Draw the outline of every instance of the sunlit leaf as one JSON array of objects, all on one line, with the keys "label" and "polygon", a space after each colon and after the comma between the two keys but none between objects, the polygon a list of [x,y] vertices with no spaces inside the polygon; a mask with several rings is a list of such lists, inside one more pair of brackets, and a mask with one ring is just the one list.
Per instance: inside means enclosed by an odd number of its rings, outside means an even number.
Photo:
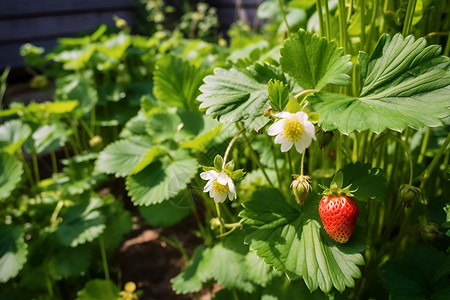
[{"label": "sunlit leaf", "polygon": [[44,125],[35,130],[32,135],[32,139],[29,139],[25,144],[25,149],[31,154],[34,150],[37,154],[54,151],[59,148],[63,146],[67,140],[67,130],[64,124],[58,122],[54,122],[48,125]]},{"label": "sunlit leaf", "polygon": [[197,98],[201,103],[200,108],[207,108],[206,114],[217,118],[221,123],[243,121],[246,127],[251,130],[260,130],[269,120],[263,116],[264,112],[268,105],[268,99],[267,84],[272,79],[276,79],[289,84],[291,90],[292,86],[281,70],[277,67],[267,64],[256,63],[256,64],[244,70],[233,68],[228,70],[221,68],[216,68],[213,75],[208,76],[204,78],[205,84],[200,87],[202,94]]},{"label": "sunlit leaf", "polygon": [[0,225],[0,282],[6,282],[10,279],[15,277],[22,268],[27,260],[27,253],[28,255],[27,245],[24,240],[24,232],[22,228],[17,226],[4,225]]},{"label": "sunlit leaf", "polygon": [[19,120],[12,120],[5,123],[0,126],[0,149],[3,149],[10,154],[13,154],[17,152],[25,141],[31,134],[31,128],[26,124]]},{"label": "sunlit leaf", "polygon": [[281,54],[280,63],[284,71],[290,74],[302,88],[320,90],[330,83],[343,86],[351,84],[351,80],[347,73],[351,70],[352,66],[349,55],[344,55],[343,48],[337,48],[336,42],[329,42],[324,38],[319,38],[318,34],[314,34],[301,30],[297,33],[292,33],[286,41],[280,51]]},{"label": "sunlit leaf", "polygon": [[289,204],[278,190],[266,188],[257,191],[253,194],[251,200],[244,203],[244,210],[239,214],[243,219],[242,228],[247,234],[245,241],[267,263],[273,265],[275,270],[283,271],[292,280],[302,277],[311,292],[319,288],[325,292],[330,292],[333,287],[342,292],[347,287],[353,287],[355,283],[355,278],[359,278],[361,274],[358,265],[364,264],[364,260],[360,252],[365,248],[354,239],[345,244],[339,244],[329,238],[323,229],[318,214],[318,196],[313,197],[311,191],[303,207],[298,205],[293,201]]},{"label": "sunlit leaf", "polygon": [[6,153],[0,153],[0,200],[9,197],[19,182],[21,181],[23,172],[22,164],[23,163],[15,159],[15,157]]},{"label": "sunlit leaf", "polygon": [[361,88],[359,97],[354,97],[338,94],[323,92],[316,93],[308,98],[314,110],[320,113],[319,123],[324,130],[338,129],[342,132],[348,134],[354,131],[370,130],[379,133],[386,129],[401,131],[408,126],[417,129],[427,126],[434,127],[442,125],[442,120],[450,115],[450,58],[439,55],[441,49],[439,45],[426,46],[426,41],[422,38],[415,41],[413,35],[403,39],[400,33],[391,38],[387,35],[382,36],[376,48],[370,58],[366,53],[360,51],[359,60],[361,71]]},{"label": "sunlit leaf", "polygon": [[189,109],[196,109],[197,105],[195,100],[200,93],[198,89],[202,83],[202,79],[208,73],[179,58],[171,55],[165,55],[156,64],[156,69],[154,75],[154,93],[157,98],[169,105]]},{"label": "sunlit leaf", "polygon": [[268,84],[268,96],[270,100],[270,104],[274,110],[279,112],[284,110],[284,109],[289,101],[289,87],[281,81],[277,80],[271,80]]},{"label": "sunlit leaf", "polygon": [[67,75],[62,77],[58,77],[56,81],[55,100],[62,101],[73,100],[77,100],[81,109],[85,113],[89,112],[98,101],[98,94],[94,84],[93,76],[91,72],[84,72],[80,73],[75,73]]},{"label": "sunlit leaf", "polygon": [[114,174],[118,177],[124,177],[134,170],[138,164],[145,156],[152,146],[151,140],[145,136],[133,136],[127,139],[117,141],[109,145],[100,153],[96,163],[96,169],[109,174]]}]

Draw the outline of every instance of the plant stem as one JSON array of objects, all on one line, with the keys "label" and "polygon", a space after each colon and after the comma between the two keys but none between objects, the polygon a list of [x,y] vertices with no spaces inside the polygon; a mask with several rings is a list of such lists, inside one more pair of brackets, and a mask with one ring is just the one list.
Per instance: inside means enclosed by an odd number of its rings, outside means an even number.
[{"label": "plant stem", "polygon": [[330,22],[331,18],[329,10],[328,1],[329,0],[326,0],[324,4],[326,17],[325,16],[326,30],[326,37],[328,41],[331,41],[331,27]]},{"label": "plant stem", "polygon": [[224,169],[226,164],[227,159],[230,151],[232,147],[236,141],[238,137],[244,130],[244,128],[242,128],[233,138],[230,142],[228,146],[224,155],[222,169]]},{"label": "plant stem", "polygon": [[302,154],[301,163],[300,176],[303,177],[304,173],[304,161],[306,150],[305,148]]},{"label": "plant stem", "polygon": [[101,252],[102,262],[105,279],[109,281],[110,279],[109,270],[108,266],[106,252],[103,237],[104,236],[100,235],[99,240],[100,248]]},{"label": "plant stem", "polygon": [[292,162],[289,150],[287,153],[286,151],[286,155],[289,168],[290,174],[294,174],[294,170],[292,166]]},{"label": "plant stem", "polygon": [[412,26],[413,18],[415,10],[415,8],[417,0],[409,0],[408,3],[406,15],[403,27],[402,34],[405,37],[409,34]]},{"label": "plant stem", "polygon": [[342,151],[341,138],[341,134],[337,129],[336,140],[336,172],[337,172],[341,169],[342,163]]},{"label": "plant stem", "polygon": [[283,6],[281,2],[281,0],[278,0],[278,4],[282,14],[286,27],[288,34],[289,36],[291,32],[290,31],[289,25],[287,21],[285,12]]},{"label": "plant stem", "polygon": [[[261,163],[257,155],[251,146],[250,141],[249,141],[247,136],[246,136],[245,132],[243,132],[243,136],[246,143],[250,152],[251,156],[253,160],[261,170],[262,171],[264,176],[268,183],[273,189],[274,187],[274,186],[271,181],[266,172],[265,168]],[[239,129],[239,124],[238,127]]]},{"label": "plant stem", "polygon": [[281,180],[279,170],[277,163],[276,154],[274,144],[271,138],[267,135],[267,137],[270,141],[271,145],[271,149],[274,165],[275,171],[276,173],[279,190],[281,190],[282,186],[281,185]]},{"label": "plant stem", "polygon": [[[391,134],[384,134],[377,138],[374,143],[371,150],[371,159],[374,150],[384,139],[388,138],[392,139],[398,143],[396,144],[400,146],[403,148],[407,155],[409,163],[409,172],[410,170],[409,179],[409,183],[411,186],[413,179],[413,165],[412,160],[411,153],[409,149],[403,140],[400,138]],[[395,166],[395,162],[393,166],[394,168]]]},{"label": "plant stem", "polygon": [[422,173],[420,176],[421,182],[420,186],[422,189],[424,185],[432,173],[434,169],[437,165],[441,157],[446,150],[447,147],[450,142],[450,132],[443,144],[440,148],[438,152],[435,156],[432,161]]},{"label": "plant stem", "polygon": [[53,173],[57,173],[58,171],[57,161],[56,156],[54,151],[51,151],[50,156],[51,154],[51,158],[52,168]]},{"label": "plant stem", "polygon": [[[322,11],[322,5],[321,0],[316,0],[316,7],[318,15],[319,20],[320,36],[323,37],[324,35],[324,27],[325,29],[324,23]],[[324,0],[326,1],[328,0]]]},{"label": "plant stem", "polygon": [[427,127],[424,135],[420,151],[417,162],[417,164],[421,164],[423,160],[426,150],[430,134],[431,128],[429,127]]},{"label": "plant stem", "polygon": [[32,148],[32,162],[35,179],[36,186],[40,181],[40,177],[38,164],[36,151],[33,145]]},{"label": "plant stem", "polygon": [[369,33],[366,43],[366,52],[369,53],[370,53],[371,49],[371,44],[373,37],[373,36],[375,33],[376,24],[376,20],[378,15],[379,4],[379,0],[374,0],[373,3],[373,11],[371,19]]},{"label": "plant stem", "polygon": [[345,0],[338,0],[339,14],[339,23],[340,37],[341,45],[344,49],[344,53],[347,54],[349,53],[348,49],[347,38],[347,32],[346,13]]},{"label": "plant stem", "polygon": [[222,236],[223,232],[223,221],[221,217],[220,208],[218,203],[216,201],[215,204],[217,215],[217,217],[220,223],[220,233]]}]

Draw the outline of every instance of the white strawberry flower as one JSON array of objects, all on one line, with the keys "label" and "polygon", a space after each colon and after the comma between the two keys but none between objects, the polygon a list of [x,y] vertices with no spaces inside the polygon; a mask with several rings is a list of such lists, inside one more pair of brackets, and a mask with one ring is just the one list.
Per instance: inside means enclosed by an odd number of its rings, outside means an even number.
[{"label": "white strawberry flower", "polygon": [[281,152],[288,152],[294,144],[297,151],[301,153],[310,146],[312,139],[316,140],[314,126],[311,121],[308,121],[308,114],[301,111],[296,113],[282,112],[274,114],[280,119],[270,126],[267,133],[271,136],[275,136],[275,143],[281,144]]},{"label": "white strawberry flower", "polygon": [[233,200],[237,198],[236,190],[234,182],[232,178],[223,171],[220,172],[220,173],[214,170],[210,170],[200,174],[200,177],[205,180],[208,180],[204,188],[204,192],[209,192],[209,196],[214,199],[215,202],[220,203],[225,201],[227,197],[231,200]]}]

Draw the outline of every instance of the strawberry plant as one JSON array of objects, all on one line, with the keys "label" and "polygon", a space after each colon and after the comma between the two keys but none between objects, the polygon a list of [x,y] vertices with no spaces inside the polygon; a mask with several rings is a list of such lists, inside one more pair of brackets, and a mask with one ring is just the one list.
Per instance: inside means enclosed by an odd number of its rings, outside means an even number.
[{"label": "strawberry plant", "polygon": [[[193,220],[192,232],[202,241],[191,253],[179,242],[166,240],[186,258],[184,269],[170,281],[175,294],[211,293],[215,299],[283,299],[296,298],[330,299],[446,299],[449,294],[449,192],[450,49],[447,5],[446,1],[299,1],[265,0],[256,14],[268,21],[256,31],[238,22],[229,30],[230,45],[183,38],[178,30],[159,32],[148,38],[129,34],[124,23],[118,34],[101,27],[90,36],[61,40],[61,48],[43,58],[36,49],[24,47],[23,53],[36,70],[56,80],[55,102],[12,105],[1,111],[0,140],[0,221],[0,281],[5,289],[0,296],[20,300],[36,293],[58,299],[103,299],[110,298],[135,299],[139,293],[134,283],[120,283],[111,268],[111,254],[131,227],[131,212],[153,226],[171,227],[186,218]],[[49,162],[50,176],[44,176],[45,156]],[[122,201],[138,209],[125,210]]]}]

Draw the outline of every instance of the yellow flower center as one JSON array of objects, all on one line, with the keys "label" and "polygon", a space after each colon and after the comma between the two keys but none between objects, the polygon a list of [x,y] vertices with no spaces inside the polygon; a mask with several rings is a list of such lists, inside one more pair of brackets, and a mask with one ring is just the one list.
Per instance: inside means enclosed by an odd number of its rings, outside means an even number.
[{"label": "yellow flower center", "polygon": [[300,139],[303,133],[304,129],[304,125],[300,122],[298,120],[295,115],[286,118],[285,123],[283,129],[283,134],[284,138],[293,143]]},{"label": "yellow flower center", "polygon": [[224,185],[220,184],[216,179],[213,183],[213,189],[216,193],[221,194],[227,193],[228,189],[227,183],[226,185]]}]

